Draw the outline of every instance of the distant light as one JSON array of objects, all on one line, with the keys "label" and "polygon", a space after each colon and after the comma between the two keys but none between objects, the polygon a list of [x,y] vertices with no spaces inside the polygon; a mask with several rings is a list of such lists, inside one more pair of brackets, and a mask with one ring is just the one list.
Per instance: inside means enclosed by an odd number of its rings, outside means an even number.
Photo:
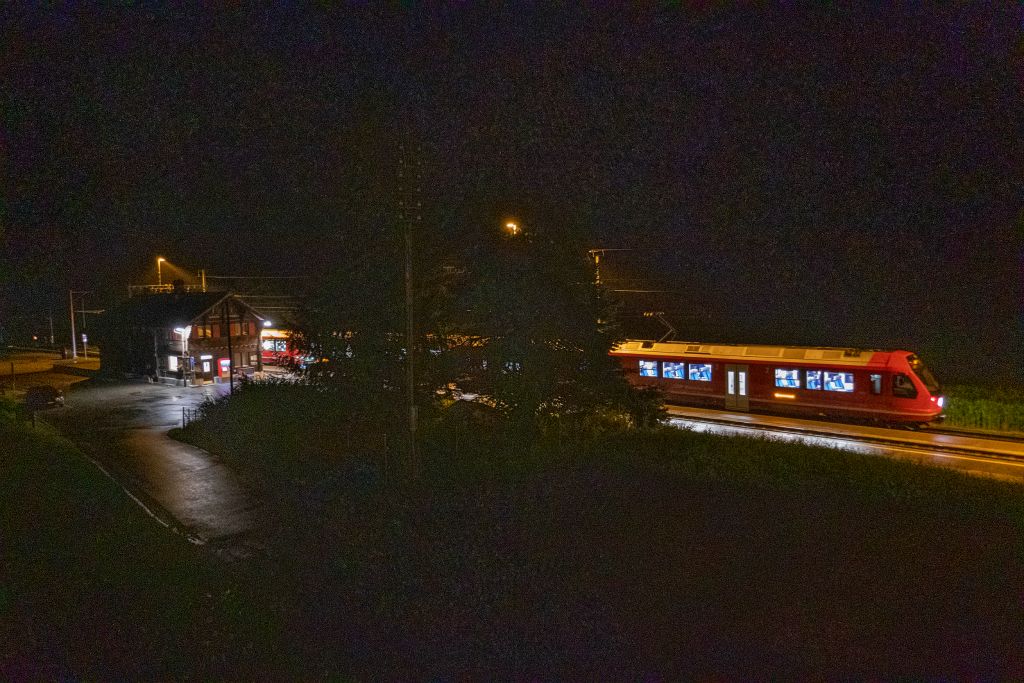
[{"label": "distant light", "polygon": [[166,262],[166,259],[163,257],[158,257],[157,261],[158,263],[165,262]]},{"label": "distant light", "polygon": [[184,327],[178,327],[174,328],[174,332],[175,332],[184,336],[188,336],[190,334],[192,327],[191,325]]},{"label": "distant light", "polygon": [[792,399],[796,398],[795,394],[775,392],[773,397],[779,398]]},{"label": "distant light", "polygon": [[266,327],[270,327],[272,324],[273,323],[269,320],[264,320],[263,322],[263,326]]},{"label": "distant light", "polygon": [[506,230],[513,236],[517,235],[521,231],[520,227],[517,223],[513,221],[508,221],[505,225]]}]

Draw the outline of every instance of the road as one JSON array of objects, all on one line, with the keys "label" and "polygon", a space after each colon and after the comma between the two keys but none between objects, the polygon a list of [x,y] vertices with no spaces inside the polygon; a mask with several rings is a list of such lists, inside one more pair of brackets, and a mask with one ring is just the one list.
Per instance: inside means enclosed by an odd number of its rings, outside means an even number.
[{"label": "road", "polygon": [[[671,406],[669,410],[671,424],[694,431],[728,435],[759,436],[834,448],[847,451],[885,456],[956,469],[973,474],[1020,482],[1024,482],[1024,442],[927,432],[838,423],[747,413],[737,413],[699,408]],[[1004,459],[993,459],[993,454]]]},{"label": "road", "polygon": [[194,408],[207,398],[222,395],[228,388],[222,385],[183,388],[141,383],[98,385],[69,392],[66,407],[46,411],[40,415],[78,445],[157,517],[197,542],[209,544],[229,554],[243,556],[259,546],[253,532],[261,525],[265,510],[236,474],[216,457],[204,451],[176,441],[167,436],[167,430],[181,425],[183,407]]}]

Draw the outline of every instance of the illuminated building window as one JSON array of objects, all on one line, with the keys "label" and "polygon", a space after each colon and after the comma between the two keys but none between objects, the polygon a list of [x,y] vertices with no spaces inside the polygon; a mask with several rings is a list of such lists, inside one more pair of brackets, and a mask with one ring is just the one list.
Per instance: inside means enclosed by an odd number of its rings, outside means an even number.
[{"label": "illuminated building window", "polygon": [[658,377],[658,365],[657,361],[639,360],[639,373],[641,377]]},{"label": "illuminated building window", "polygon": [[668,361],[662,363],[662,375],[664,378],[675,379],[685,379],[686,375],[686,364],[677,362],[666,362]]},{"label": "illuminated building window", "polygon": [[822,370],[806,370],[806,389],[813,390],[822,390]]},{"label": "illuminated building window", "polygon": [[688,376],[690,380],[697,381],[711,381],[712,377],[712,364],[701,364],[691,363],[689,366],[689,372]]},{"label": "illuminated building window", "polygon": [[828,391],[842,392],[846,393],[853,392],[854,388],[853,377],[852,373],[838,372],[831,372],[825,371],[824,378],[825,389]]},{"label": "illuminated building window", "polygon": [[799,369],[775,369],[775,386],[785,388],[800,388]]}]

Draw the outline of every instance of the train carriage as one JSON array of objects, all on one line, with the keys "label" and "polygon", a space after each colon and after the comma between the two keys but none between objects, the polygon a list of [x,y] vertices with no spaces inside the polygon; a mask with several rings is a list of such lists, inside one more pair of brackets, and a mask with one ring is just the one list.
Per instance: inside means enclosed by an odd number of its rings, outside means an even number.
[{"label": "train carriage", "polygon": [[272,328],[263,328],[261,335],[261,351],[263,364],[270,366],[288,366],[296,360],[298,355],[291,341],[291,334],[288,330]]},{"label": "train carriage", "polygon": [[683,342],[625,341],[610,353],[620,361],[628,380],[638,386],[656,386],[662,390],[668,402],[744,411],[768,412],[803,416],[866,420],[891,423],[920,424],[941,420],[944,400],[940,387],[931,373],[914,353],[901,350],[872,350],[811,347],[719,345]]}]

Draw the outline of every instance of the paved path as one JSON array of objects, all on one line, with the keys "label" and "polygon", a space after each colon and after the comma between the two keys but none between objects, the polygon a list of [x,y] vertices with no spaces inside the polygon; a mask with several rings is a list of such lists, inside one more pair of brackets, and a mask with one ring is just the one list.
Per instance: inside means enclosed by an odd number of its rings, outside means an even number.
[{"label": "paved path", "polygon": [[202,450],[170,439],[166,431],[181,424],[182,407],[195,408],[207,397],[214,398],[226,392],[227,386],[217,385],[185,388],[139,383],[90,386],[68,393],[66,408],[45,411],[42,415],[98,462],[126,488],[160,516],[199,541],[215,545],[231,553],[244,554],[256,544],[253,532],[259,527],[263,508],[235,473],[214,456]]}]

